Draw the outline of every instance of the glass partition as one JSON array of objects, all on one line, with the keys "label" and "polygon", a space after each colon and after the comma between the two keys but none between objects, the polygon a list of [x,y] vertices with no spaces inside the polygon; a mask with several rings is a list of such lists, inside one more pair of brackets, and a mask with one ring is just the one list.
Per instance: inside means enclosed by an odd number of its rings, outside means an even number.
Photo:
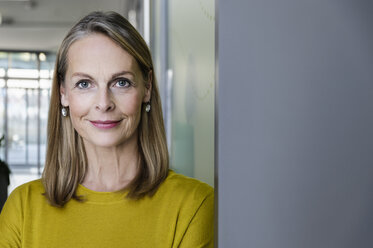
[{"label": "glass partition", "polygon": [[173,107],[171,116],[172,122],[172,151],[172,163],[176,169],[185,174],[196,177],[212,185],[214,178],[214,94],[215,60],[215,37],[214,0],[194,0],[190,1],[176,0],[169,2],[169,67],[172,72],[172,105]]},{"label": "glass partition", "polygon": [[18,167],[20,168],[26,166],[26,131],[26,106],[25,97],[26,93],[24,89],[14,88],[8,88],[7,93],[8,101],[7,105],[8,109],[6,119],[7,117],[7,126],[8,126],[6,134],[7,138],[7,163],[15,169]]},{"label": "glass partition", "polygon": [[211,0],[175,0],[171,1],[157,0],[152,2],[152,38],[151,46],[155,64],[157,77],[159,81],[165,118],[171,161],[171,167],[176,171],[185,175],[197,178],[214,186],[214,127],[215,61],[215,2]]},{"label": "glass partition", "polygon": [[46,138],[46,127],[50,94],[51,80],[53,73],[55,53],[33,52],[8,52],[4,51],[0,53],[0,94],[0,135],[6,134],[6,146],[1,148],[1,159],[5,160],[9,165],[12,171],[9,191],[11,191],[17,186],[30,180],[35,179],[40,177],[45,160]]},{"label": "glass partition", "polygon": [[[4,87],[5,85],[5,81],[4,79],[0,79],[0,139],[4,134],[5,116],[5,91]],[[1,146],[0,147],[0,158],[1,160],[5,160],[5,148]]]}]

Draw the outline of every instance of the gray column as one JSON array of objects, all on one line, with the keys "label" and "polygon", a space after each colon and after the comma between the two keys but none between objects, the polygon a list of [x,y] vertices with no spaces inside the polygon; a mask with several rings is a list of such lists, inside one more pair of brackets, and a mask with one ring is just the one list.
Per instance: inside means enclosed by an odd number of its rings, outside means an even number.
[{"label": "gray column", "polygon": [[231,1],[217,0],[217,98],[216,102],[217,136],[216,156],[217,164],[218,235],[219,247],[290,248],[373,247],[373,27],[373,2],[361,0],[265,0]]}]

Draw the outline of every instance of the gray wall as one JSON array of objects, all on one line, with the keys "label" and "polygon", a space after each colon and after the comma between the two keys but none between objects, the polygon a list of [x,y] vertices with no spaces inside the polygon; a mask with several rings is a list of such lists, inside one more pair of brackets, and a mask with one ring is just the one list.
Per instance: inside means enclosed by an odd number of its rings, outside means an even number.
[{"label": "gray wall", "polygon": [[218,180],[216,184],[218,204],[218,233],[219,247],[290,248],[373,247],[373,27],[373,1],[365,0],[261,0],[234,1],[217,0],[217,97],[216,101],[217,139],[216,155]]}]

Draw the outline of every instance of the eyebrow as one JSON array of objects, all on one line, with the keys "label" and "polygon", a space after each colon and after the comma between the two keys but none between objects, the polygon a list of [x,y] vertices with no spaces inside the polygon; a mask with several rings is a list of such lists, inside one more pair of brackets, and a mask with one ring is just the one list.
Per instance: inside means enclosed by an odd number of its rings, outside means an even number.
[{"label": "eyebrow", "polygon": [[[131,74],[134,78],[135,76],[135,74],[133,72],[129,71],[120,71],[122,72],[114,73],[112,76],[110,80],[112,80],[118,77],[119,76],[127,74]],[[90,80],[94,80],[93,77],[88,74],[80,72],[77,72],[72,74],[72,77],[76,77],[76,76],[89,78]]]}]

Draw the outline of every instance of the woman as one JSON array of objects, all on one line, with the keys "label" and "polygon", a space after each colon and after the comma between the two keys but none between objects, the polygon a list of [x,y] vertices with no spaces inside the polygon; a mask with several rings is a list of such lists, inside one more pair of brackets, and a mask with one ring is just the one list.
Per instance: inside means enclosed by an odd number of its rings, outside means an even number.
[{"label": "woman", "polygon": [[146,43],[128,21],[115,12],[94,12],[85,17],[74,26],[64,39],[58,53],[53,81],[48,124],[48,146],[45,168],[41,179],[22,185],[12,192],[0,216],[0,247],[194,247],[213,247],[213,189],[205,184],[170,171],[168,167],[168,156],[160,101],[150,53]]}]

